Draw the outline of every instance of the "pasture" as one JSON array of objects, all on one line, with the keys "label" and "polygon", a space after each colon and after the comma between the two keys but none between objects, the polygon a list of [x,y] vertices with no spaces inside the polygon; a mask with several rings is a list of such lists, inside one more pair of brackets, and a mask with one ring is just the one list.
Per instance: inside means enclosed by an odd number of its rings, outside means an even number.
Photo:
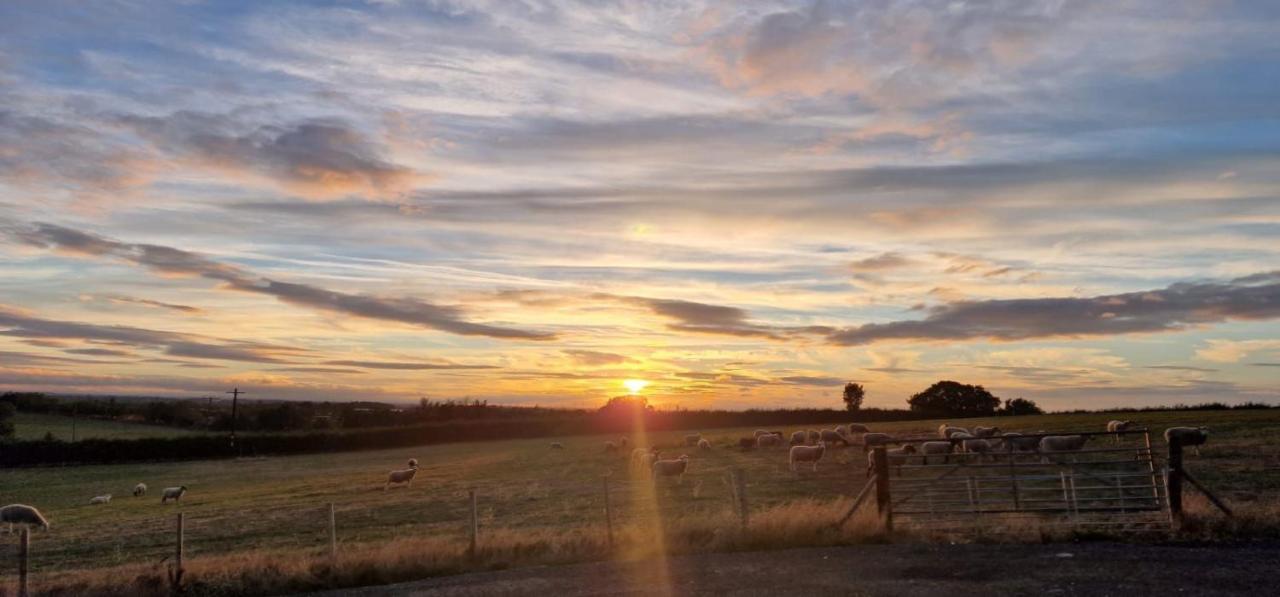
[{"label": "pasture", "polygon": [[[647,475],[628,470],[629,447],[614,455],[603,453],[603,443],[617,436],[583,436],[452,444],[376,451],[255,459],[0,470],[0,503],[36,504],[51,521],[52,530],[32,533],[33,569],[38,578],[61,572],[122,566],[155,567],[173,551],[173,513],[185,511],[187,556],[190,562],[233,554],[270,553],[272,558],[309,558],[327,552],[328,503],[335,504],[339,553],[389,542],[433,541],[465,546],[469,525],[469,489],[477,491],[481,542],[493,536],[534,538],[544,548],[563,538],[585,534],[597,542],[604,524],[603,476],[609,473],[613,522],[619,530],[654,519],[671,528],[694,525],[713,535],[701,544],[716,545],[715,535],[735,530],[728,472],[737,467],[746,472],[750,510],[776,517],[794,507],[794,518],[833,517],[865,481],[865,456],[859,448],[830,451],[816,471],[789,472],[786,448],[738,451],[737,438],[751,435],[752,429],[724,429],[704,432],[714,447],[709,452],[681,445],[684,432],[661,433],[649,438],[669,458],[688,453],[692,461],[682,482],[664,478],[654,485]],[[1275,514],[1280,495],[1280,410],[1244,410],[1160,413],[1053,415],[953,421],[964,426],[996,424],[1006,431],[1098,431],[1112,418],[1130,418],[1151,429],[1158,453],[1164,448],[1158,434],[1171,425],[1206,425],[1212,434],[1200,457],[1188,456],[1187,468],[1234,506],[1261,508]],[[412,486],[382,490],[388,470],[402,468],[411,456],[422,464]],[[904,435],[933,433],[940,420],[870,424],[872,430]],[[180,484],[190,488],[180,505],[160,505],[160,489]],[[150,485],[149,495],[136,499],[128,493],[137,481]],[[113,493],[111,504],[89,505],[90,496]],[[6,565],[0,585],[7,585],[14,572]],[[13,539],[5,540],[4,559],[13,554]],[[794,532],[789,544],[803,544],[809,539]],[[564,450],[548,449],[551,441],[563,443]],[[515,556],[507,563],[528,561]]]},{"label": "pasture", "polygon": [[45,438],[47,433],[62,441],[70,441],[73,435],[73,423],[76,439],[135,439],[153,437],[170,437],[193,434],[199,432],[182,428],[131,422],[106,420],[80,417],[75,419],[62,415],[19,412],[15,418],[15,438],[22,440],[37,440]]}]

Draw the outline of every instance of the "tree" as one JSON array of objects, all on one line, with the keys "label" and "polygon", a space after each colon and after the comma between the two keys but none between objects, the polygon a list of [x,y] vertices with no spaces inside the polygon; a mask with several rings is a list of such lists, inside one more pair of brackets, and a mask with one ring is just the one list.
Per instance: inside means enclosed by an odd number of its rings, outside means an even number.
[{"label": "tree", "polygon": [[1000,412],[1001,415],[1013,416],[1032,415],[1044,414],[1044,412],[1034,401],[1021,398],[1005,400],[1004,405]]},{"label": "tree", "polygon": [[865,395],[865,390],[863,386],[854,382],[848,382],[844,387],[842,397],[846,407],[849,412],[856,412],[861,408]]},{"label": "tree", "polygon": [[994,414],[1002,401],[979,385],[969,385],[951,381],[939,381],[925,390],[910,397],[908,403],[912,411],[939,417],[989,416]]},{"label": "tree", "polygon": [[15,432],[15,427],[14,420],[17,409],[11,402],[0,402],[0,439],[9,438],[13,436]]}]

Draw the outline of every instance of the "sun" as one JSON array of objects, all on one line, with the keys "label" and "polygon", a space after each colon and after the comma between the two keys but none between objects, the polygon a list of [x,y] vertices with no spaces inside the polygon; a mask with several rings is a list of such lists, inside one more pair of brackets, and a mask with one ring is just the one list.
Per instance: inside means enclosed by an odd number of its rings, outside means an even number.
[{"label": "sun", "polygon": [[622,383],[632,395],[639,394],[649,383],[648,381],[639,379],[625,379]]}]

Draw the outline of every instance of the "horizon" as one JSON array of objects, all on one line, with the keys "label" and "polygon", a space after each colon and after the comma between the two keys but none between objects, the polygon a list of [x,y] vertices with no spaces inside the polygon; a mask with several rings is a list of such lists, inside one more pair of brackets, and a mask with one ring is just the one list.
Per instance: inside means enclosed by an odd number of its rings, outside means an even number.
[{"label": "horizon", "polygon": [[412,403],[423,397],[549,408],[590,408],[629,391],[664,409],[841,408],[840,388],[850,380],[866,386],[866,408],[895,408],[939,379],[982,386],[1000,398],[1027,398],[1049,411],[1222,402],[1280,404],[1280,60],[1280,6],[1253,2],[936,4],[815,2],[630,4],[294,2],[0,5],[0,391],[200,398],[239,387],[252,399]]}]

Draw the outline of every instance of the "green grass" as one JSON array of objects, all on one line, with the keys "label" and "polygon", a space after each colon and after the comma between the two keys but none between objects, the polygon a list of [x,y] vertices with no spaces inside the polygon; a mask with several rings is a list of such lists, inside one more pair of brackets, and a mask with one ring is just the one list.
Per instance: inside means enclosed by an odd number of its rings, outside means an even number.
[{"label": "green grass", "polygon": [[[655,499],[646,493],[648,478],[628,473],[627,456],[607,456],[600,450],[607,436],[585,436],[438,445],[377,451],[255,459],[0,470],[0,502],[37,505],[51,521],[53,530],[32,535],[36,574],[137,563],[155,563],[172,553],[173,514],[186,512],[188,559],[253,550],[321,550],[326,544],[327,503],[336,505],[340,544],[350,546],[430,537],[463,541],[467,533],[468,489],[477,490],[482,536],[502,529],[537,536],[601,527],[603,520],[602,477],[610,471],[614,523],[623,526],[659,516],[670,524],[723,519],[732,509],[726,473],[736,467],[746,471],[752,511],[781,507],[803,499],[834,500],[855,494],[865,481],[863,452],[857,449],[837,451],[813,472],[793,476],[787,469],[785,449],[741,452],[731,447],[752,429],[707,431],[715,449],[707,453],[678,445],[685,432],[662,433],[652,438],[668,457],[688,453],[693,459],[683,484],[660,482]],[[1153,430],[1153,442],[1168,425],[1207,425],[1213,430],[1202,457],[1188,456],[1188,469],[1233,504],[1273,504],[1280,500],[1280,411],[1160,412],[1156,413],[1058,415],[954,421],[963,426],[996,424],[1006,431],[1096,431],[1112,418],[1131,418]],[[381,489],[388,470],[401,467],[412,456],[423,466],[411,488]],[[939,420],[871,424],[872,430],[893,433],[927,433],[937,428]],[[159,504],[161,487],[184,484],[191,490],[180,506]],[[89,506],[89,497],[109,492],[116,497],[109,505]],[[139,481],[149,484],[151,494],[133,499],[129,490]],[[563,442],[565,450],[548,450],[551,441]],[[0,559],[6,558],[13,542],[7,542]]]},{"label": "green grass", "polygon": [[73,436],[73,420],[75,431],[74,435],[77,440],[90,439],[136,439],[154,437],[170,437],[200,433],[196,431],[173,427],[130,422],[95,419],[79,417],[74,419],[70,416],[19,412],[15,419],[15,438],[21,440],[36,440],[43,439],[47,433],[52,433],[55,438],[64,441],[71,441]]}]

